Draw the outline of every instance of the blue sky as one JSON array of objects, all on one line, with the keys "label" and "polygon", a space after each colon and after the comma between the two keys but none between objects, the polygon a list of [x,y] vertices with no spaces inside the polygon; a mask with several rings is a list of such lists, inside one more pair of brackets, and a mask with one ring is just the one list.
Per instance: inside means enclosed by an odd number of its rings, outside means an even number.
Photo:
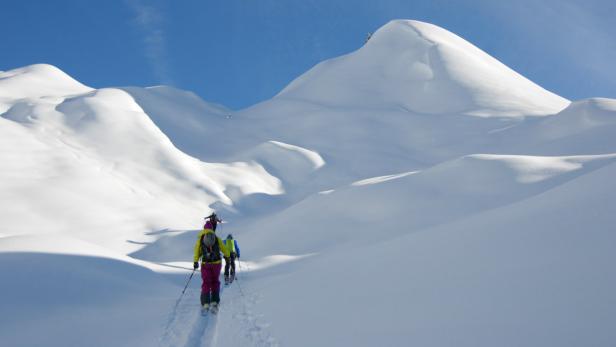
[{"label": "blue sky", "polygon": [[208,101],[217,102],[234,109],[243,108],[272,97],[291,81],[320,61],[354,51],[362,45],[366,35],[393,19],[417,19],[441,26],[463,37],[538,84],[569,99],[597,96],[616,98],[616,1],[526,0],[509,1],[475,0],[446,1],[436,0],[375,0],[371,1],[331,0],[119,0],[97,1],[73,0],[1,0],[0,40],[0,71],[37,63],[48,63],[57,66],[78,80],[93,87],[166,84],[193,91]]}]

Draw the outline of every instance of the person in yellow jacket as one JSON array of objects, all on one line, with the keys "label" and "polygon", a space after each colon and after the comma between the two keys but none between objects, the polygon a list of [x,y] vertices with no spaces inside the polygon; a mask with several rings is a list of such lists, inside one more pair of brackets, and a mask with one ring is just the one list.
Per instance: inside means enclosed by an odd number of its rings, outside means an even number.
[{"label": "person in yellow jacket", "polygon": [[224,272],[225,286],[233,282],[235,278],[235,258],[240,259],[240,249],[238,244],[231,234],[228,234],[227,238],[223,242],[226,248],[228,249],[230,257],[225,257],[225,268]]},{"label": "person in yellow jacket", "polygon": [[203,229],[198,235],[194,250],[194,269],[198,269],[201,260],[201,266],[202,288],[200,300],[203,309],[207,310],[210,306],[214,309],[217,309],[220,301],[220,282],[219,278],[222,265],[222,259],[221,252],[225,258],[229,257],[229,252],[220,238],[215,234],[212,222],[208,220],[205,224]]}]

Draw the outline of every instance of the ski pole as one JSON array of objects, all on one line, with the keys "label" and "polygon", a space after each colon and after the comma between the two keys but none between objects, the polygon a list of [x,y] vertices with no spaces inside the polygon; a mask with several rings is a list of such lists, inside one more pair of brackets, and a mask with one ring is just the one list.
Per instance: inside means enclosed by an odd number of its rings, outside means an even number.
[{"label": "ski pole", "polygon": [[194,274],[196,270],[197,269],[193,269],[193,270],[184,288],[182,292],[182,296],[184,294]]},{"label": "ski pole", "polygon": [[[174,307],[172,317],[173,317],[176,315],[177,309],[182,298],[194,274],[196,269],[193,269],[193,270],[183,290],[181,294],[177,300]],[[168,324],[166,329],[168,329],[171,321],[171,319]]]}]

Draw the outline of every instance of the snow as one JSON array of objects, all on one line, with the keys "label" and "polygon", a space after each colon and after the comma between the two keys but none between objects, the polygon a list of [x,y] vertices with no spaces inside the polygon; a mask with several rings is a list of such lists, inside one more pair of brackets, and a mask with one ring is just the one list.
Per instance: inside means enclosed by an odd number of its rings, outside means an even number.
[{"label": "snow", "polygon": [[[0,73],[0,274],[4,279],[0,303],[0,336],[3,345],[96,346],[341,346],[406,345],[433,346],[610,346],[616,337],[611,324],[616,313],[614,257],[616,188],[612,183],[616,170],[616,99],[595,98],[570,102],[536,85],[456,35],[426,22],[399,20],[386,24],[355,52],[320,63],[293,82],[272,99],[237,112],[202,100],[193,93],[165,86],[91,89],[51,65],[35,65]],[[237,280],[223,291],[219,315],[201,318],[198,311],[200,276],[196,271],[183,297],[181,293],[190,276],[195,235],[213,209],[226,221],[219,226],[218,235],[234,234],[242,250]]]},{"label": "snow", "polygon": [[487,54],[458,36],[434,25],[415,21],[400,20],[391,22],[376,31],[364,47],[348,55],[321,63],[286,87],[277,97],[307,100],[332,105],[369,107],[396,106],[418,113],[437,114],[456,113],[490,117],[495,116],[509,117],[553,114],[567,106],[568,101],[543,89],[510,69]]},{"label": "snow", "polygon": [[355,182],[352,183],[353,186],[359,186],[375,184],[381,183],[405,177],[412,174],[416,173],[416,171],[412,171],[414,172],[409,172],[398,174],[381,176],[379,177],[375,177],[362,180]]},{"label": "snow", "polygon": [[62,96],[85,93],[91,91],[92,89],[83,85],[54,66],[46,64],[38,64],[3,72],[0,71],[0,101],[5,98],[15,99]]},{"label": "snow", "polygon": [[[50,99],[45,97],[27,100],[16,99],[0,119],[3,145],[2,152],[4,166],[1,173],[3,195],[11,202],[0,213],[4,228],[14,234],[32,233],[41,228],[45,232],[67,232],[72,235],[79,234],[84,240],[99,239],[98,233],[106,234],[104,243],[124,253],[136,248],[126,240],[147,241],[143,236],[145,232],[170,226],[188,228],[200,222],[209,205],[219,201],[227,205],[245,195],[257,193],[278,194],[282,192],[279,180],[267,173],[260,165],[250,162],[236,162],[226,163],[202,162],[179,151],[143,111],[130,95],[119,89],[106,88],[64,98]],[[229,197],[225,191],[232,188],[240,192],[239,196]],[[23,198],[35,195],[35,199]]]},{"label": "snow", "polygon": [[325,165],[325,162],[321,156],[317,152],[311,151],[301,147],[283,143],[276,141],[270,141],[269,143],[287,150],[295,152],[305,157],[307,161],[309,161],[312,166],[312,170],[316,170],[320,168]]}]

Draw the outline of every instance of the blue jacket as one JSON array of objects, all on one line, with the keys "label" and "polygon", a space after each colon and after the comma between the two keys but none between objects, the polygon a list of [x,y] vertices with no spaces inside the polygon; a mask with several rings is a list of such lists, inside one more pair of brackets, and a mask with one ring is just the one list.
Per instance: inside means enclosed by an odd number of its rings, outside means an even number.
[{"label": "blue jacket", "polygon": [[229,253],[236,253],[238,258],[240,257],[240,249],[236,240],[235,239],[231,239],[233,240],[233,244],[231,245],[232,244],[227,245],[227,243],[228,239],[224,239],[223,242]]}]

